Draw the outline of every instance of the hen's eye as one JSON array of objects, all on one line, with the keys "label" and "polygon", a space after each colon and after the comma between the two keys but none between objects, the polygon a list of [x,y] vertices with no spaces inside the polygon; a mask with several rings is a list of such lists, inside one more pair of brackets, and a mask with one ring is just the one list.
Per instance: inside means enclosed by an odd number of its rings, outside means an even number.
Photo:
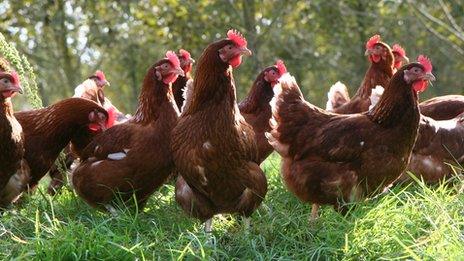
[{"label": "hen's eye", "polygon": [[232,46],[229,45],[228,48],[228,50],[232,50]]},{"label": "hen's eye", "polygon": [[163,64],[163,68],[166,69],[168,69],[169,66],[167,64]]}]

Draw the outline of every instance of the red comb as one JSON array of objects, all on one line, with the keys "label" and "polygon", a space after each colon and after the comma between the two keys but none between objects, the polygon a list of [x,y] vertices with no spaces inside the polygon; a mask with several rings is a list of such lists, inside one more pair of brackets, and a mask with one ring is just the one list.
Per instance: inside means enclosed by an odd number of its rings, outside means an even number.
[{"label": "red comb", "polygon": [[233,29],[230,29],[227,33],[227,37],[232,41],[238,46],[241,47],[245,47],[247,46],[247,42],[246,40],[241,33]]},{"label": "red comb", "polygon": [[94,73],[96,74],[94,75],[102,81],[106,80],[105,74],[102,72],[104,71],[98,70]]},{"label": "red comb", "polygon": [[429,58],[423,55],[419,55],[419,57],[417,59],[418,62],[423,66],[426,73],[430,73],[432,70],[432,64]]},{"label": "red comb", "polygon": [[171,62],[173,66],[178,67],[180,66],[180,62],[176,54],[172,51],[167,51],[166,54],[166,58]]},{"label": "red comb", "polygon": [[392,51],[398,53],[400,56],[404,57],[406,54],[405,50],[398,44],[394,44],[393,47]]},{"label": "red comb", "polygon": [[108,114],[108,118],[106,126],[107,128],[111,128],[115,123],[117,115],[117,114],[116,110],[114,106],[113,106],[108,109],[107,110]]},{"label": "red comb", "polygon": [[10,72],[12,79],[12,83],[15,84],[19,85],[20,83],[20,81],[18,73],[16,71],[12,71]]},{"label": "red comb", "polygon": [[278,70],[280,75],[282,75],[287,72],[286,66],[285,65],[283,61],[281,60],[277,60],[277,61],[275,65],[276,66]]},{"label": "red comb", "polygon": [[189,52],[183,49],[180,49],[179,52],[182,57],[186,60],[192,59],[191,58],[191,56]]},{"label": "red comb", "polygon": [[377,35],[372,36],[366,43],[366,49],[370,49],[374,48],[375,44],[379,43],[381,39],[380,35],[377,34]]}]

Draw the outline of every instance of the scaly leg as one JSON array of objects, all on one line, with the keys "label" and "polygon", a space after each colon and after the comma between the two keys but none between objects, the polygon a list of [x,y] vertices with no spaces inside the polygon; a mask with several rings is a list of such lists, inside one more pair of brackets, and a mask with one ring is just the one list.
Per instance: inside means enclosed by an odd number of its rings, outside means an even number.
[{"label": "scaly leg", "polygon": [[118,212],[114,207],[109,204],[105,204],[104,206],[106,210],[110,212],[110,213],[113,217],[117,217],[118,216]]},{"label": "scaly leg", "polygon": [[251,218],[249,217],[245,217],[243,218],[244,224],[244,228],[246,232],[250,232],[249,231],[251,227]]},{"label": "scaly leg", "polygon": [[212,231],[212,218],[211,218],[207,220],[206,220],[204,224],[204,229],[205,233],[211,233]]},{"label": "scaly leg", "polygon": [[312,204],[312,208],[311,213],[310,222],[313,222],[319,217],[318,212],[318,211],[320,207],[320,205],[316,204]]}]

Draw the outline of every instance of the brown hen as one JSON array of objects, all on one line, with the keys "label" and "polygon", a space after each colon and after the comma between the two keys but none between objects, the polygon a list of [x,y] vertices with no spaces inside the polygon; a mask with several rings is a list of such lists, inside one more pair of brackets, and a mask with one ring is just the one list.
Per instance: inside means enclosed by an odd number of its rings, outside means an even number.
[{"label": "brown hen", "polygon": [[258,163],[260,164],[270,155],[273,150],[272,146],[268,142],[265,133],[270,131],[269,120],[272,115],[269,103],[273,97],[273,86],[277,83],[279,78],[286,72],[286,68],[283,62],[279,60],[276,65],[265,68],[257,77],[253,84],[247,97],[238,105],[241,113],[245,119],[247,123],[251,125],[255,134],[255,139],[257,143],[258,151]]},{"label": "brown hen", "polygon": [[[173,131],[172,149],[176,168],[180,175],[176,184],[176,199],[186,213],[203,221],[207,221],[204,228],[207,232],[211,231],[211,218],[215,215],[221,213],[237,213],[248,218],[262,202],[267,191],[267,182],[263,172],[259,167],[256,143],[252,128],[245,120],[241,114],[236,102],[236,90],[233,77],[232,70],[241,64],[242,55],[252,55],[246,47],[246,41],[237,31],[229,30],[228,38],[220,40],[211,44],[205,49],[198,62],[193,85],[188,85],[186,101],[178,124]],[[250,220],[246,219],[246,225]]]},{"label": "brown hen", "polygon": [[425,90],[427,80],[433,80],[430,62],[421,58],[421,63],[412,63],[400,69],[393,77],[388,87],[377,105],[371,111],[360,114],[344,115],[329,113],[305,101],[294,78],[286,75],[275,88],[275,97],[271,103],[273,111],[273,118],[271,122],[272,131],[267,135],[270,143],[283,158],[282,165],[282,176],[289,190],[304,202],[313,203],[313,219],[317,213],[317,209],[320,204],[330,204],[339,209],[343,201],[353,201],[383,190],[398,178],[407,165],[416,139],[420,115],[418,109],[417,92]]},{"label": "brown hen", "polygon": [[18,74],[15,72],[1,72],[0,73],[0,207],[5,207],[15,198],[13,190],[17,190],[17,186],[8,182],[16,172],[20,169],[21,163],[24,153],[24,140],[21,126],[15,117],[13,111],[13,105],[11,101],[12,98],[17,92],[22,93]]},{"label": "brown hen", "polygon": [[340,87],[338,83],[332,87],[329,93],[328,109],[333,112],[343,114],[358,113],[363,112],[368,110],[371,103],[369,98],[373,89],[377,86],[387,87],[393,74],[394,57],[391,49],[388,44],[382,42],[379,35],[375,35],[368,40],[366,44],[366,50],[365,55],[369,57],[370,65],[359,88],[354,96],[347,102],[341,105],[342,101],[339,100],[348,95],[339,92],[343,92],[343,88]]},{"label": "brown hen", "polygon": [[176,124],[179,112],[175,103],[171,87],[178,75],[184,75],[177,57],[174,52],[168,51],[164,59],[160,60],[150,67],[144,79],[137,110],[133,118],[122,124],[114,126],[98,136],[88,145],[82,154],[82,163],[72,172],[72,183],[77,193],[81,197],[89,204],[94,207],[114,212],[113,204],[119,200],[132,205],[131,199],[134,194],[137,205],[142,209],[148,198],[167,178],[171,174],[174,165],[170,151],[171,131]]}]

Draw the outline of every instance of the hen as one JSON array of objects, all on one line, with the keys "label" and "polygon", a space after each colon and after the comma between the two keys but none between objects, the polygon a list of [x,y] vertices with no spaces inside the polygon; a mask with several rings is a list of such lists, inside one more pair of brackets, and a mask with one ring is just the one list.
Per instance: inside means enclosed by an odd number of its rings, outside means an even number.
[{"label": "hen", "polygon": [[[437,121],[448,120],[452,119],[457,117],[464,112],[464,96],[460,95],[446,95],[444,96],[435,97],[420,103],[419,106],[421,114],[432,118]],[[393,47],[393,53],[395,57],[395,63],[394,67],[397,69],[401,67],[403,62],[408,63],[409,59],[407,58],[405,50],[396,43]]]},{"label": "hen", "polygon": [[343,91],[340,86],[341,83],[334,85],[329,92],[328,110],[342,114],[357,113],[367,111],[370,105],[370,97],[372,89],[379,85],[384,87],[388,86],[389,81],[393,74],[393,67],[394,57],[391,49],[386,43],[382,42],[379,35],[375,35],[368,40],[366,44],[366,50],[365,55],[369,57],[370,65],[359,88],[354,96],[349,101],[338,107],[333,107],[341,103],[341,94],[339,93]]},{"label": "hen", "polygon": [[271,117],[271,108],[269,103],[273,97],[273,92],[272,88],[277,84],[279,78],[287,71],[283,61],[279,60],[275,65],[265,68],[257,77],[253,84],[247,97],[238,105],[241,113],[245,119],[247,123],[251,125],[255,134],[254,136],[257,143],[258,151],[258,164],[261,164],[270,154],[273,150],[272,146],[268,143],[264,133],[270,131],[269,120]]},{"label": "hen", "polygon": [[430,61],[421,55],[418,63],[412,63],[403,67],[394,75],[379,102],[372,110],[361,114],[344,115],[329,113],[305,101],[294,78],[287,75],[280,79],[280,83],[274,87],[275,97],[271,102],[273,117],[270,122],[272,130],[267,136],[272,146],[282,157],[282,173],[283,179],[289,190],[295,194],[301,201],[313,203],[312,217],[316,218],[319,204],[330,204],[342,210],[340,203],[344,201],[353,201],[380,191],[396,180],[407,166],[416,137],[420,117],[417,99],[417,93],[425,90],[429,80],[434,80]]},{"label": "hen", "polygon": [[30,173],[31,179],[29,183],[29,188],[34,188],[42,177],[47,173],[59,154],[77,133],[86,132],[90,130],[93,132],[99,132],[106,129],[108,121],[108,114],[106,110],[95,102],[79,98],[70,98],[58,102],[45,108],[28,111],[16,112],[15,116],[23,128],[25,143],[25,153],[24,157],[30,169]]},{"label": "hen", "polygon": [[11,193],[8,183],[10,179],[20,167],[24,152],[22,127],[18,122],[13,113],[13,105],[11,101],[12,98],[17,92],[22,93],[18,74],[14,71],[10,73],[6,72],[0,72],[0,155],[0,207],[5,207],[12,200]]},{"label": "hen", "polygon": [[[464,163],[464,148],[463,144],[464,136],[464,113],[453,119],[438,121],[426,116],[422,116],[419,127],[418,137],[414,147],[410,162],[408,166],[407,170],[420,177],[427,183],[435,183],[444,178],[450,177],[453,173],[452,169],[449,164]],[[410,179],[409,174],[405,173],[401,176],[400,181],[405,181]]]},{"label": "hen", "polygon": [[398,44],[394,44],[392,48],[392,52],[394,56],[394,66],[393,64],[394,72],[395,72],[403,66],[403,64],[407,64],[409,63],[409,59],[406,55],[406,53],[404,49]]},{"label": "hen", "polygon": [[[267,182],[264,174],[258,165],[257,148],[252,127],[246,123],[238,108],[236,101],[236,90],[232,72],[232,68],[238,67],[242,61],[242,55],[251,55],[251,51],[247,49],[247,42],[240,33],[230,29],[227,34],[228,38],[211,43],[203,52],[198,62],[193,85],[188,85],[186,101],[178,124],[173,131],[172,150],[177,171],[180,175],[176,183],[176,199],[186,213],[205,222],[205,232],[211,232],[212,216],[221,213],[236,213],[249,217],[260,204],[264,198],[267,191]],[[246,218],[245,225],[249,224],[250,219]]]},{"label": "hen", "polygon": [[75,92],[73,97],[80,98],[88,99],[94,101],[104,107],[105,109],[113,111],[116,115],[116,124],[121,123],[127,121],[130,117],[130,115],[125,115],[118,110],[112,103],[104,94],[104,90],[105,86],[110,85],[106,78],[105,74],[101,71],[97,70],[94,75],[91,76],[82,83],[75,88]]},{"label": "hen", "polygon": [[[87,99],[93,101],[102,106],[108,111],[109,117],[107,127],[109,128],[115,124],[119,124],[128,120],[130,115],[125,115],[118,110],[104,94],[104,87],[111,84],[107,80],[105,75],[102,71],[98,70],[91,76],[75,88],[75,92],[73,97]],[[85,128],[77,132],[71,140],[71,143],[64,149],[65,157],[63,163],[67,170],[70,170],[72,165],[80,154],[80,153],[90,142],[97,133],[89,129]],[[65,182],[63,170],[60,170],[58,165],[55,163],[50,169],[49,173],[51,180],[47,190],[49,194],[53,195],[59,191]]]},{"label": "hen", "polygon": [[96,137],[86,148],[80,158],[84,161],[72,172],[72,183],[77,193],[81,197],[89,204],[94,207],[107,210],[114,213],[113,203],[118,200],[129,204],[133,194],[140,210],[142,209],[149,196],[160,186],[172,172],[174,165],[170,151],[171,131],[177,123],[178,111],[172,92],[171,86],[178,76],[183,74],[178,57],[174,52],[168,51],[165,58],[151,66],[145,76],[137,110],[133,118],[122,124],[116,125]]},{"label": "hen", "polygon": [[425,101],[419,104],[420,112],[424,115],[432,118],[435,120],[447,120],[452,119],[456,117],[464,112],[464,96],[460,95],[447,95],[443,96],[435,97]]},{"label": "hen", "polygon": [[183,98],[184,91],[187,81],[191,79],[191,75],[190,75],[194,61],[191,57],[190,53],[184,49],[180,49],[178,55],[178,57],[180,61],[180,65],[184,72],[184,76],[179,76],[175,82],[172,85],[173,92],[175,100],[179,110],[181,111],[184,100],[184,96]]}]

